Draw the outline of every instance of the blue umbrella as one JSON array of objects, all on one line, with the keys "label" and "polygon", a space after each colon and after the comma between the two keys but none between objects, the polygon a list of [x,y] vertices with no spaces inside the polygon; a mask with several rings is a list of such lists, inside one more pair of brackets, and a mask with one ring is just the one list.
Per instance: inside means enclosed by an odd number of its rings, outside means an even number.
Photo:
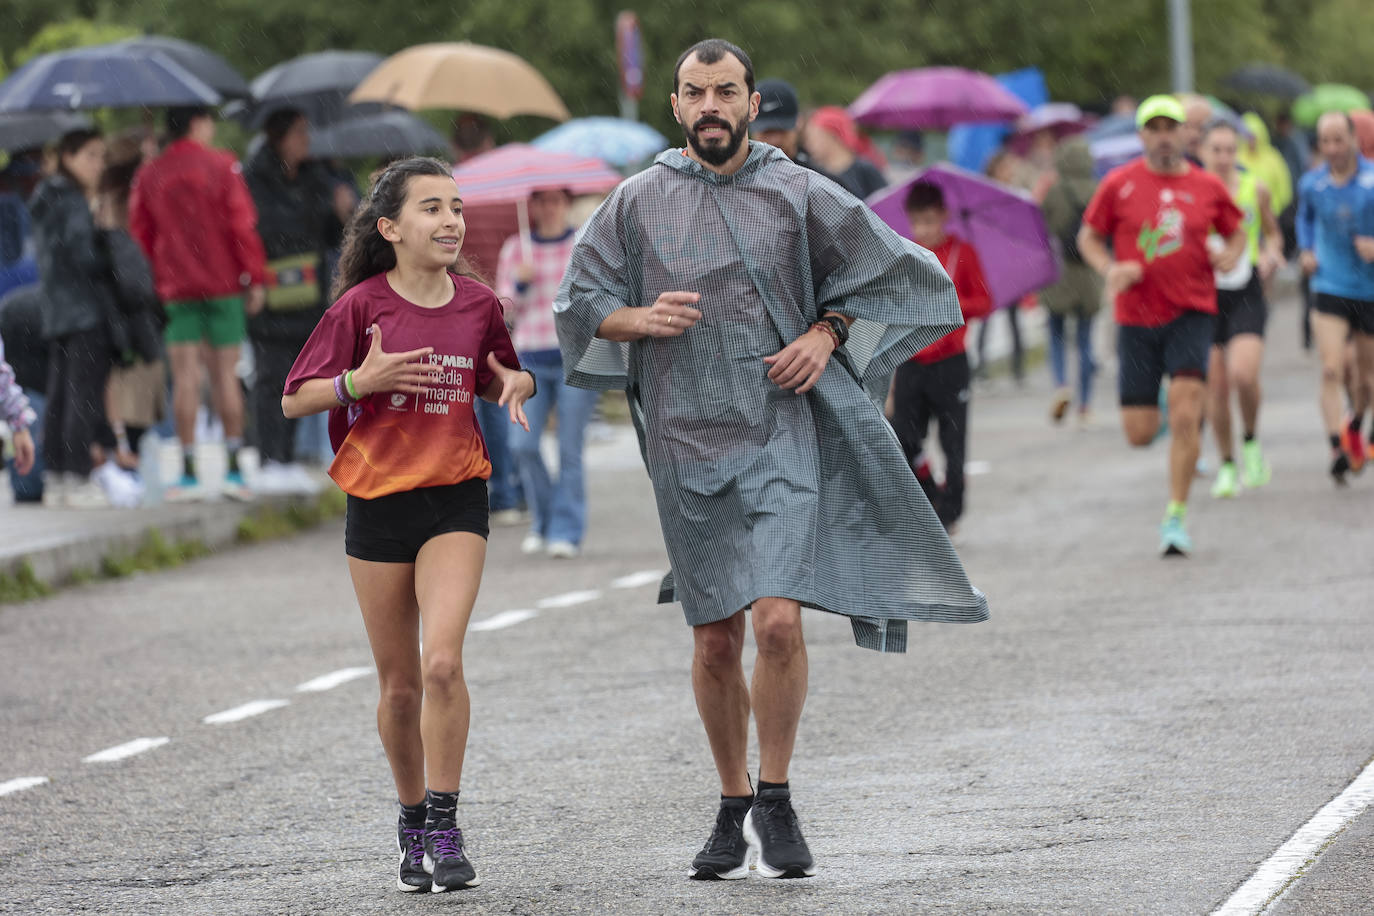
[{"label": "blue umbrella", "polygon": [[613,166],[621,168],[634,164],[667,148],[669,143],[665,137],[649,126],[638,122],[612,117],[586,117],[569,121],[549,131],[532,141],[533,146],[544,151],[567,153],[596,158]]},{"label": "blue umbrella", "polygon": [[161,52],[144,52],[117,45],[104,45],[49,53],[30,61],[0,84],[0,112],[55,110],[88,110],[101,108],[191,106],[212,106],[221,103],[221,96],[210,86]]}]

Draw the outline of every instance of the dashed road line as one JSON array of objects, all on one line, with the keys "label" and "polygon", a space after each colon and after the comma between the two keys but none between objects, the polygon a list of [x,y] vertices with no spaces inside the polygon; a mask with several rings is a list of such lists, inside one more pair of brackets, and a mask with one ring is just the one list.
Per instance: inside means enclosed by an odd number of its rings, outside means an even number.
[{"label": "dashed road line", "polygon": [[320,692],[332,689],[349,681],[370,675],[375,671],[370,665],[340,669],[320,676],[300,684],[294,689],[298,692]]},{"label": "dashed road line", "polygon": [[232,723],[268,712],[288,705],[290,701],[281,699],[271,699],[269,700],[257,700],[207,716],[201,721],[205,724],[217,725]]},{"label": "dashed road line", "polygon": [[0,796],[11,794],[48,783],[49,779],[45,777],[20,777],[0,783]]},{"label": "dashed road line", "polygon": [[616,589],[630,589],[642,587],[647,585],[660,583],[664,572],[657,570],[646,570],[633,573],[613,580],[610,587]]},{"label": "dashed road line", "polygon": [[154,738],[142,737],[100,751],[83,758],[83,762],[92,763],[115,762],[164,745],[170,742],[170,737],[158,737]]},{"label": "dashed road line", "polygon": [[1264,862],[1248,880],[1220,907],[1213,912],[1213,916],[1251,916],[1262,912],[1291,882],[1304,874],[1320,852],[1357,817],[1374,803],[1374,763],[1369,763],[1343,792],[1325,806]]},{"label": "dashed road line", "polygon": [[570,592],[542,599],[536,603],[536,607],[543,609],[565,608],[593,601],[601,597],[603,593],[599,590],[583,590]]},{"label": "dashed road line", "polygon": [[517,609],[515,610],[507,610],[482,620],[471,623],[469,629],[476,631],[493,631],[518,624],[538,616],[538,611],[529,609]]}]

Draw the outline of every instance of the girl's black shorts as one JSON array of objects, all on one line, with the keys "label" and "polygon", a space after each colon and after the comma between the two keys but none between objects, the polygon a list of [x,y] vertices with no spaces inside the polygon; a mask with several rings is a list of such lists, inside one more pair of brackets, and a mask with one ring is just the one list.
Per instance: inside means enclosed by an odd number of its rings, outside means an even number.
[{"label": "girl's black shorts", "polygon": [[470,532],[487,539],[489,532],[489,510],[486,480],[476,478],[458,484],[414,489],[371,499],[348,495],[345,534],[346,555],[363,560],[378,562],[413,563],[425,542],[438,535],[455,532]]}]

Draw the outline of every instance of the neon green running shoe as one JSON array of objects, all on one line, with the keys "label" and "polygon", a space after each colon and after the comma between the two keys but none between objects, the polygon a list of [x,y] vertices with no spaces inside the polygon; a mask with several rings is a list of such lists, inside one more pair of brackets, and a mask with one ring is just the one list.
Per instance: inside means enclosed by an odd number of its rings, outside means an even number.
[{"label": "neon green running shoe", "polygon": [[1264,458],[1258,440],[1252,440],[1243,444],[1243,464],[1242,483],[1247,488],[1256,488],[1261,487],[1269,483],[1271,479],[1271,467]]},{"label": "neon green running shoe", "polygon": [[1220,465],[1211,493],[1214,498],[1223,499],[1235,498],[1240,493],[1240,484],[1235,462],[1229,461]]}]

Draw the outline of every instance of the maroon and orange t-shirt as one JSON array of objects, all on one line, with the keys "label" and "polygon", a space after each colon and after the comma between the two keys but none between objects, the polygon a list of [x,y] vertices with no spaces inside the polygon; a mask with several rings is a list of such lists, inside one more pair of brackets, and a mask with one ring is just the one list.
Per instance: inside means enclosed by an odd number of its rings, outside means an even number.
[{"label": "maroon and orange t-shirt", "polygon": [[1116,320],[1120,325],[1154,327],[1168,324],[1189,309],[1214,314],[1217,310],[1214,274],[1205,242],[1213,229],[1225,238],[1235,233],[1243,217],[1224,184],[1214,175],[1190,165],[1184,175],[1166,175],[1152,171],[1140,158],[1109,173],[1101,182],[1082,220],[1097,232],[1111,239],[1116,261],[1138,261],[1143,267],[1142,280],[1116,296]]},{"label": "maroon and orange t-shirt", "polygon": [[492,352],[503,365],[516,369],[519,365],[495,293],[475,280],[451,274],[455,296],[441,308],[424,308],[404,299],[391,288],[385,274],[379,274],[350,289],[326,312],[296,360],[284,388],[292,394],[309,378],[331,378],[361,365],[371,345],[370,325],[379,325],[383,351],[397,353],[432,346],[430,360],[442,368],[442,377],[429,383],[427,394],[377,393],[365,397],[349,410],[339,406],[330,412],[330,433],[336,456],[328,473],[347,494],[368,499],[423,487],[449,485],[491,476],[490,460],[474,413],[474,399],[494,381],[486,356]]}]

